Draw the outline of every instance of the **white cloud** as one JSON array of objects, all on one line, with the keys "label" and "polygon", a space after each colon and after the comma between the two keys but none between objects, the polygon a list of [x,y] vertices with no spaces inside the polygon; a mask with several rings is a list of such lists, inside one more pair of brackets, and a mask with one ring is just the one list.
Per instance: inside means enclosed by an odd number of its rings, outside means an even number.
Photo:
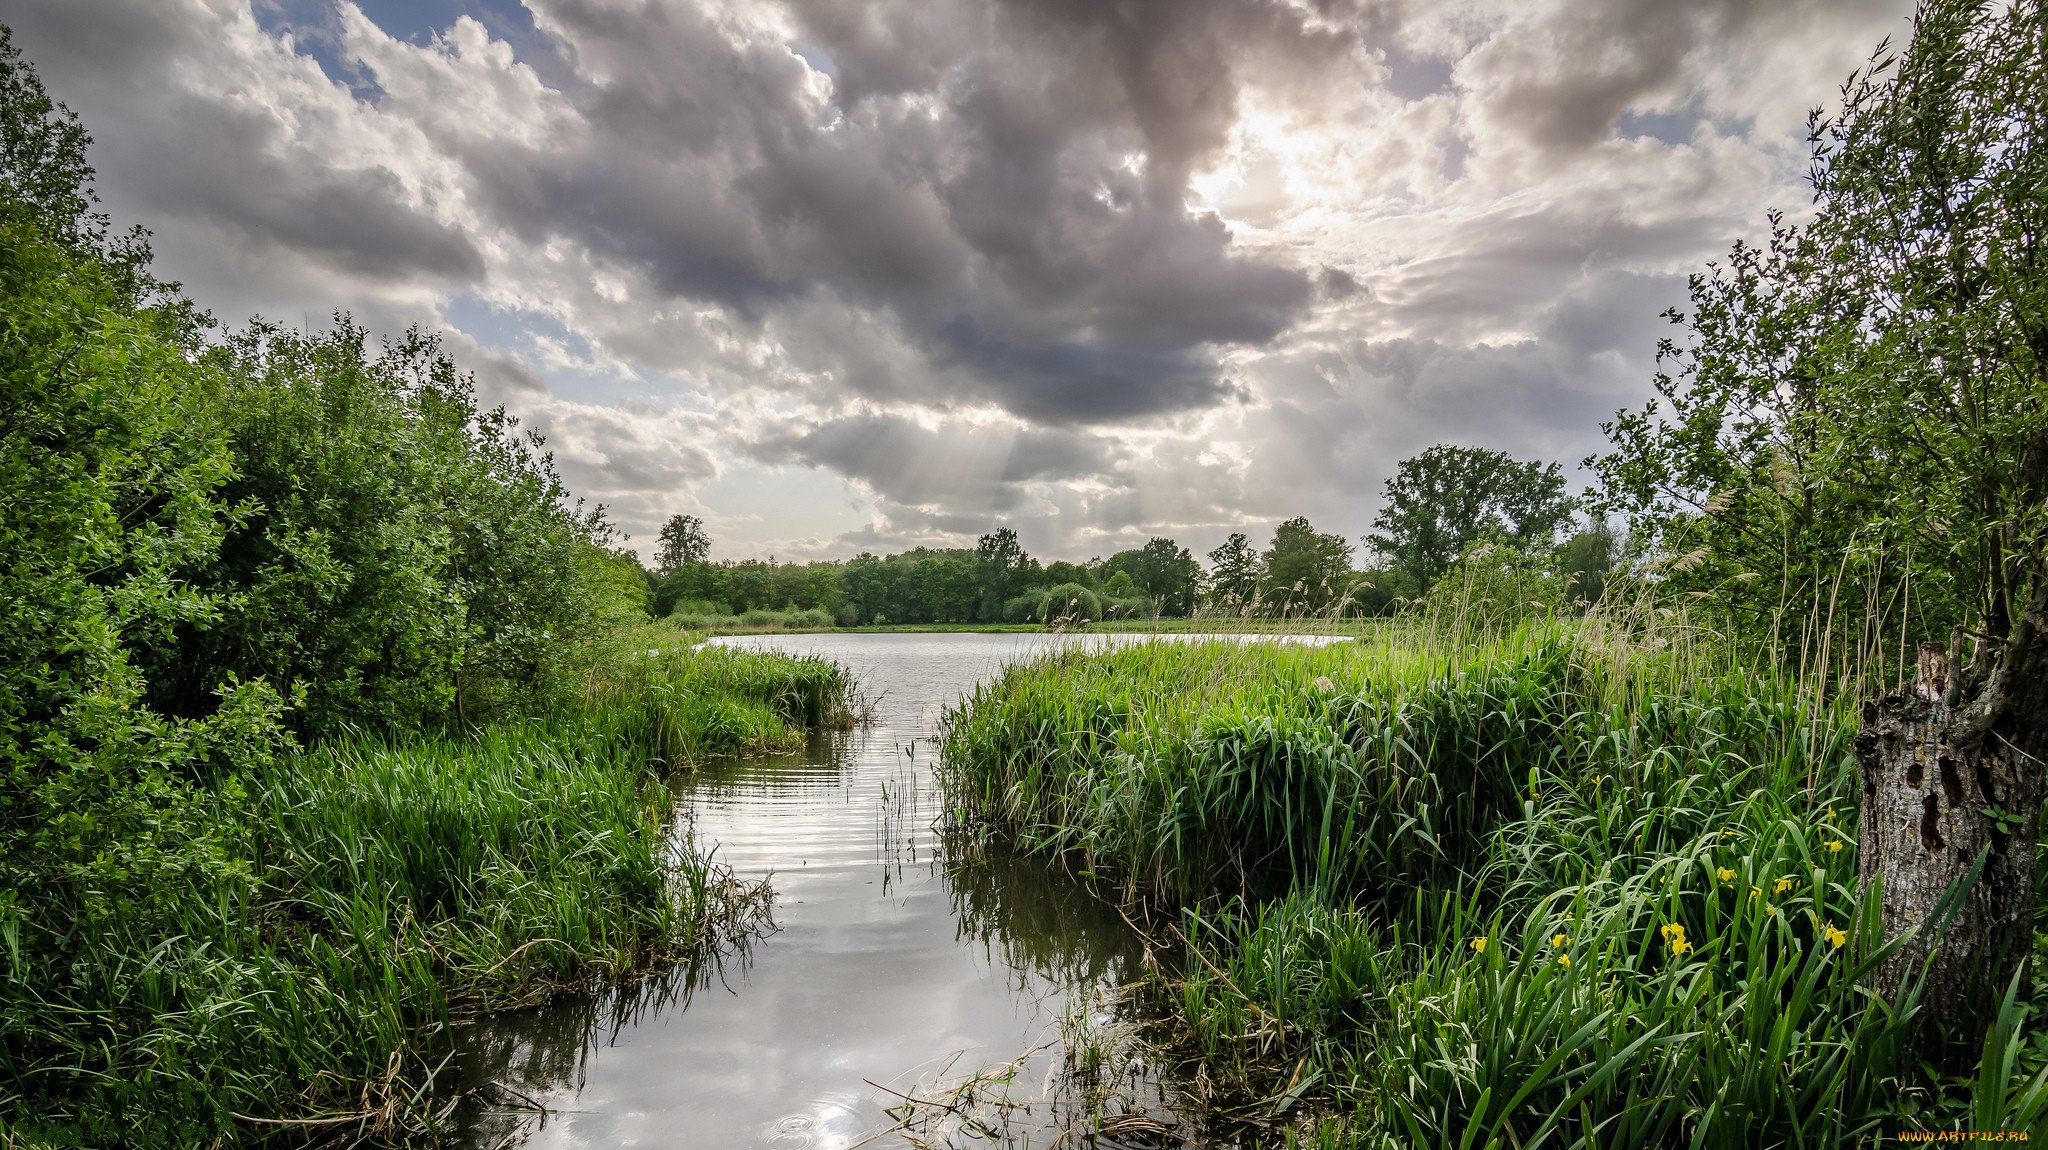
[{"label": "white cloud", "polygon": [[1598,419],[1646,394],[1661,308],[1681,300],[1684,274],[1761,228],[1764,208],[1802,203],[1803,119],[1885,35],[1903,33],[1904,0],[1648,5],[1628,0],[1360,0],[1316,6],[1185,0],[1140,27],[1102,18],[1104,8],[1013,0],[684,0],[622,7],[589,0],[537,0],[500,20],[461,19],[426,41],[393,36],[346,2],[294,36],[227,0],[17,0],[7,17],[54,92],[85,116],[110,207],[156,232],[161,269],[229,321],[257,312],[292,323],[344,307],[380,331],[438,318],[490,394],[549,432],[569,481],[643,539],[673,510],[700,512],[722,532],[720,554],[815,554],[967,538],[1007,521],[1041,552],[1085,555],[1169,533],[1202,550],[1245,522],[1256,536],[1295,512],[1352,535],[1364,532],[1395,461],[1442,440],[1573,462],[1599,445]]}]

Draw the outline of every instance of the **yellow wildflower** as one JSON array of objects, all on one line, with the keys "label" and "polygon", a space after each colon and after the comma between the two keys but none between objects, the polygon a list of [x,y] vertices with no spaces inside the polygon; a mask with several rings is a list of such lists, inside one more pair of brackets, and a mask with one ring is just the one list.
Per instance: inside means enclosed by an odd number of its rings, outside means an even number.
[{"label": "yellow wildflower", "polygon": [[1718,869],[1716,873],[1717,878],[1724,883],[1730,882],[1734,879],[1736,872],[1730,868],[1723,867]]},{"label": "yellow wildflower", "polygon": [[1667,940],[1684,937],[1684,927],[1678,923],[1667,923],[1660,929],[1663,936]]},{"label": "yellow wildflower", "polygon": [[1774,887],[1774,893],[1781,894],[1789,890],[1795,885],[1794,880],[1788,877],[1782,877],[1777,879]]},{"label": "yellow wildflower", "polygon": [[1835,948],[1839,949],[1845,945],[1848,937],[1845,931],[1831,925],[1827,925],[1822,932],[1823,938]]},{"label": "yellow wildflower", "polygon": [[1692,944],[1681,935],[1670,942],[1670,949],[1674,955],[1682,955],[1692,949]]},{"label": "yellow wildflower", "polygon": [[1827,841],[1826,848],[1830,853],[1838,853],[1843,849],[1844,845],[1841,840],[1836,839]]},{"label": "yellow wildflower", "polygon": [[1748,895],[1752,898],[1759,896],[1761,892],[1759,887],[1752,886]]},{"label": "yellow wildflower", "polygon": [[1559,955],[1557,961],[1559,965],[1568,969],[1571,965],[1570,955]]},{"label": "yellow wildflower", "polygon": [[1470,944],[1470,948],[1476,952],[1484,953],[1488,939],[1484,936],[1478,936],[1471,940]]},{"label": "yellow wildflower", "polygon": [[1568,936],[1564,933],[1560,932],[1552,936],[1550,942],[1553,947],[1562,947],[1566,945],[1568,941]]}]

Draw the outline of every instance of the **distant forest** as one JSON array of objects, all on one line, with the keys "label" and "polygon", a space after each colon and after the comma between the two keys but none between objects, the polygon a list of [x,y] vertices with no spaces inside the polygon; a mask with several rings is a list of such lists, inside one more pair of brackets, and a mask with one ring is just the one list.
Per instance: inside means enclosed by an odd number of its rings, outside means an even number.
[{"label": "distant forest", "polygon": [[[1091,622],[1210,614],[1267,618],[1389,615],[1446,581],[1512,579],[1516,602],[1549,601],[1562,608],[1597,600],[1621,547],[1603,520],[1576,526],[1557,466],[1519,463],[1498,452],[1441,445],[1406,461],[1387,487],[1384,509],[1362,548],[1297,516],[1278,525],[1262,549],[1246,533],[1234,533],[1202,561],[1171,537],[1156,537],[1140,547],[1082,561],[1043,561],[1027,553],[1010,527],[992,530],[972,548],[918,548],[884,557],[865,552],[849,560],[780,564],[773,560],[709,561],[710,538],[694,516],[675,515],[662,530],[654,568],[646,573],[652,614],[683,619],[728,618],[754,612],[806,612],[815,625]],[[1443,496],[1447,478],[1468,498],[1463,503]],[[1371,560],[1362,568],[1353,562],[1360,551]]]}]

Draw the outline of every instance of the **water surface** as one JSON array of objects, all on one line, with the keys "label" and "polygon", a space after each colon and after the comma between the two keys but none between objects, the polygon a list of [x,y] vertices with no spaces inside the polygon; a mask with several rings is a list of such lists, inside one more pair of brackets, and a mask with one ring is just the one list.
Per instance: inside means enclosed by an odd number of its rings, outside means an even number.
[{"label": "water surface", "polygon": [[[464,1035],[461,1072],[466,1083],[498,1082],[550,1108],[544,1123],[506,1112],[476,1116],[465,1140],[472,1146],[741,1148],[778,1147],[847,1150],[892,1125],[895,1096],[1054,1044],[1067,1004],[1137,976],[1138,942],[1117,914],[1056,869],[1034,859],[982,858],[969,866],[936,824],[941,808],[932,778],[937,720],[946,706],[1003,666],[1063,642],[1126,643],[1144,637],[897,633],[743,637],[719,642],[829,657],[848,667],[876,708],[872,726],[818,737],[804,754],[711,765],[679,780],[679,828],[742,877],[772,881],[776,930],[739,951],[624,992],[575,997],[479,1023]],[[1043,1053],[1029,1064],[1037,1074],[1051,1057]],[[869,1146],[904,1145],[886,1137]]]}]

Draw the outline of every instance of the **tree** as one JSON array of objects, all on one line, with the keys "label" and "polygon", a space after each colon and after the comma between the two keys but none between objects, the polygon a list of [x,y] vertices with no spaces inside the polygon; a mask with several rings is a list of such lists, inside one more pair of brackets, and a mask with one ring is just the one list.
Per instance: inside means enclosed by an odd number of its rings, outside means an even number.
[{"label": "tree", "polygon": [[[2048,730],[2048,258],[2048,14],[2040,0],[2004,4],[1927,0],[1916,14],[1912,44],[1896,57],[1885,50],[1845,87],[1838,114],[1813,117],[1813,219],[1797,227],[1774,215],[1767,247],[1737,246],[1726,263],[1692,279],[1690,311],[1671,315],[1690,337],[1661,351],[1678,369],[1658,376],[1659,401],[1607,424],[1613,452],[1592,460],[1612,506],[1628,511],[1664,557],[1671,582],[1705,593],[1755,636],[1774,638],[1785,616],[1804,617],[1842,675],[1894,673],[1911,683],[1866,700],[1855,746],[1862,785],[1860,876],[1879,902],[1886,936],[1908,940],[1875,972],[1887,994],[1932,955],[1921,1005],[1920,1053],[1956,1067],[2032,944],[2035,860]],[[1921,640],[1918,657],[1888,667],[1875,635]],[[1946,892],[1969,884],[1946,935],[1936,939],[1932,919]]]},{"label": "tree", "polygon": [[146,234],[139,226],[117,236],[92,186],[93,172],[85,156],[90,137],[73,111],[50,99],[36,72],[13,43],[11,30],[0,24],[0,197],[12,218],[73,258],[95,266],[103,287],[110,289],[109,305],[127,311],[147,302],[172,342],[185,344],[194,330],[200,314],[177,294],[175,285],[156,280],[148,269],[151,254]]},{"label": "tree", "polygon": [[980,617],[985,621],[1000,621],[1004,603],[1018,584],[1015,578],[1029,559],[1014,530],[1005,527],[980,537],[975,554],[975,564],[983,589],[981,599]]},{"label": "tree", "polygon": [[[1102,565],[1105,578],[1113,580],[1117,574],[1128,575],[1132,588],[1123,594],[1142,594],[1156,600],[1161,614],[1186,616],[1192,612],[1200,576],[1200,568],[1189,551],[1170,538],[1153,537],[1144,547],[1118,552]],[[1123,597],[1106,584],[1105,591],[1113,597]]]},{"label": "tree", "polygon": [[1099,589],[1099,582],[1094,572],[1086,565],[1061,560],[1045,565],[1043,575],[1047,582],[1053,585],[1076,584],[1092,590]]},{"label": "tree", "polygon": [[846,601],[853,607],[855,624],[866,624],[874,621],[878,613],[887,616],[890,610],[889,598],[890,578],[887,562],[869,552],[863,552],[844,564],[839,573],[839,587]]},{"label": "tree", "polygon": [[1472,545],[1492,533],[1524,549],[1553,542],[1559,529],[1569,520],[1572,508],[1558,465],[1516,461],[1504,452],[1440,444],[1399,463],[1396,475],[1385,482],[1384,505],[1374,522],[1375,532],[1366,538],[1369,544],[1424,592]]},{"label": "tree", "polygon": [[1596,604],[1601,600],[1617,559],[1617,539],[1605,517],[1596,517],[1586,528],[1573,534],[1560,548],[1557,560],[1559,571],[1569,584],[1567,598],[1589,604]]},{"label": "tree", "polygon": [[1298,516],[1280,524],[1262,560],[1266,573],[1266,589],[1262,599],[1279,613],[1315,612],[1323,610],[1347,592],[1352,579],[1350,564],[1352,548],[1343,536],[1315,531],[1307,518]]},{"label": "tree", "polygon": [[1256,597],[1264,572],[1263,562],[1258,552],[1251,548],[1245,533],[1232,533],[1225,543],[1207,553],[1211,568],[1208,578],[1211,604],[1227,613],[1243,613],[1249,609]]},{"label": "tree", "polygon": [[973,621],[980,596],[976,568],[976,553],[963,549],[940,550],[917,548],[908,554],[912,608],[897,621],[926,621],[948,623]]},{"label": "tree", "polygon": [[710,540],[700,519],[693,515],[675,514],[660,529],[655,567],[658,574],[669,574],[687,565],[703,562],[708,555]]}]

